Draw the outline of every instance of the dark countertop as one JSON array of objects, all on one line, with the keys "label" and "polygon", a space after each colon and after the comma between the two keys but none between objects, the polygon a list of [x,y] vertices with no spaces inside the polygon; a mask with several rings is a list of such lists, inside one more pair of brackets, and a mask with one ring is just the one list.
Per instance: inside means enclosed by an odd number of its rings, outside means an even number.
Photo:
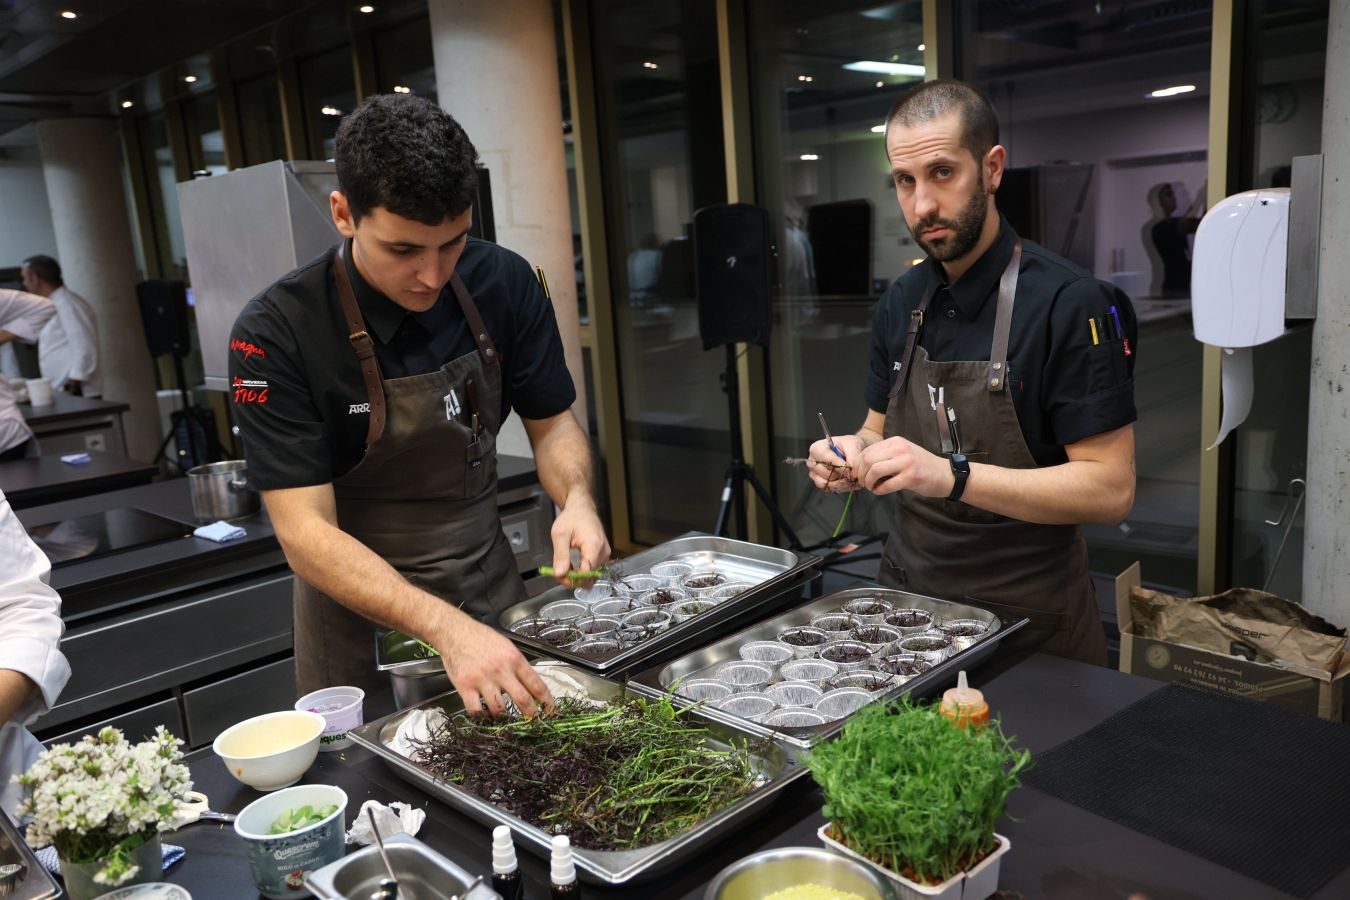
[{"label": "dark countertop", "polygon": [[91,462],[75,465],[61,462],[59,455],[47,455],[0,463],[0,489],[16,510],[126,487],[147,484],[159,471],[157,466],[101,451],[89,450]]},{"label": "dark countertop", "polygon": [[28,402],[17,404],[29,427],[70,419],[83,418],[92,416],[120,414],[130,410],[129,403],[77,396],[55,391],[53,404],[45,406],[35,407]]},{"label": "dark countertop", "polygon": [[[1028,897],[1055,900],[1118,900],[1134,894],[1158,900],[1222,897],[1231,900],[1279,897],[1273,889],[1154,839],[1048,797],[1032,788],[1021,788],[1010,799],[1010,814],[1020,821],[1004,820],[999,829],[1013,844],[1002,863],[1001,889]],[[1164,686],[1159,682],[1050,657],[1036,656],[1017,664],[981,687],[1007,731],[1035,754],[1081,733],[1127,705]],[[425,806],[428,817],[418,838],[470,872],[490,875],[490,831],[396,777],[378,758],[353,746],[342,753],[321,753],[304,781],[337,784],[348,793],[348,826],[366,799]],[[624,888],[583,887],[583,893],[635,900],[701,899],[706,882],[727,865],[763,847],[821,846],[814,832],[823,822],[818,791],[803,777],[744,829],[652,882]],[[195,825],[165,839],[188,848],[187,856],[165,874],[165,880],[185,886],[198,900],[256,896],[240,841],[228,826]],[[208,749],[189,756],[195,788],[206,793],[216,811],[237,813],[260,794],[234,780]],[[518,844],[527,897],[537,900],[547,897],[547,863]],[[1350,873],[1347,869],[1317,894],[1317,898],[1350,897]],[[392,708],[389,696],[367,698],[367,720]]]}]

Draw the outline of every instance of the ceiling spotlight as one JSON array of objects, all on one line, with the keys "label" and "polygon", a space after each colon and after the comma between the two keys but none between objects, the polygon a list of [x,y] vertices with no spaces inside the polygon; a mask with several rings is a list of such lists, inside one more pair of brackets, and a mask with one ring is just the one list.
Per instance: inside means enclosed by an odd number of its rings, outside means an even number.
[{"label": "ceiling spotlight", "polygon": [[814,81],[813,76],[804,74],[796,76],[799,82],[810,83]]},{"label": "ceiling spotlight", "polygon": [[196,83],[198,81],[198,77],[194,75],[188,75],[183,78],[183,82],[190,84]]},{"label": "ceiling spotlight", "polygon": [[323,115],[334,116],[339,116],[343,114],[338,108],[326,105],[321,107],[321,112]]},{"label": "ceiling spotlight", "polygon": [[1173,96],[1180,94],[1192,92],[1196,90],[1196,86],[1191,83],[1186,85],[1179,85],[1153,91],[1148,95],[1153,98],[1159,98]]},{"label": "ceiling spotlight", "polygon": [[645,69],[655,70],[659,68],[658,64],[652,61],[644,61],[642,65]]},{"label": "ceiling spotlight", "polygon": [[815,161],[819,159],[819,155],[812,153],[806,153],[799,156],[800,160],[805,161]]},{"label": "ceiling spotlight", "polygon": [[926,49],[926,43],[919,43],[917,47],[918,52],[924,52]]},{"label": "ceiling spotlight", "polygon": [[60,17],[69,20],[73,20],[79,17],[76,12],[69,10],[64,10],[59,13]]},{"label": "ceiling spotlight", "polygon": [[886,129],[886,124],[881,124],[870,127],[871,133],[878,134],[885,133]]},{"label": "ceiling spotlight", "polygon": [[131,109],[134,105],[133,101],[128,99],[121,102],[121,108],[126,109]]},{"label": "ceiling spotlight", "polygon": [[375,12],[375,7],[371,5],[367,4],[358,7],[358,12],[365,14],[369,14]]},{"label": "ceiling spotlight", "polygon": [[395,85],[392,92],[404,94],[409,94],[412,92],[410,87],[402,85]]},{"label": "ceiling spotlight", "polygon": [[883,88],[885,83],[883,82],[885,81],[877,81],[875,85],[877,89],[878,88]]}]

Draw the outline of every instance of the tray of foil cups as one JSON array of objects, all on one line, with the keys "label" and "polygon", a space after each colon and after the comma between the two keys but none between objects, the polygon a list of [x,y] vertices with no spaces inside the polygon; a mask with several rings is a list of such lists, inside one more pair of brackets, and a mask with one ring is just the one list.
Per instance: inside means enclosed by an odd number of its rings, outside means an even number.
[{"label": "tray of foil cups", "polygon": [[[600,849],[591,845],[583,834],[573,834],[573,858],[582,880],[600,884],[620,884],[643,881],[680,865],[687,867],[713,846],[746,829],[750,820],[764,812],[783,789],[807,773],[800,760],[801,750],[709,714],[708,708],[681,708],[678,720],[687,728],[700,730],[703,746],[717,755],[736,747],[747,761],[745,791],[670,835],[652,843],[632,842],[623,849]],[[352,730],[352,740],[375,754],[399,777],[465,815],[489,826],[508,825],[518,845],[547,861],[554,831],[546,824],[549,816],[532,807],[517,810],[512,803],[529,803],[508,790],[488,797],[476,792],[477,782],[436,776],[436,742],[450,739],[443,723],[450,720],[463,722],[464,705],[459,693],[451,691]],[[628,691],[619,682],[566,663],[541,659],[533,664],[556,699],[578,702],[601,714],[630,698],[653,704],[662,701]],[[485,728],[493,728],[510,719],[483,722]],[[653,763],[653,777],[663,777],[660,763]],[[552,777],[535,771],[527,777]]]},{"label": "tray of foil cups", "polygon": [[895,699],[906,693],[925,697],[954,681],[958,669],[969,669],[993,652],[1001,639],[1026,624],[1025,619],[1005,623],[994,614],[973,606],[860,583],[771,617],[669,661],[653,665],[632,677],[630,688],[656,696],[669,693],[677,704],[699,704],[712,715],[795,746],[808,748],[838,732],[853,713],[870,702]]},{"label": "tray of foil cups", "polygon": [[562,660],[595,672],[610,675],[630,673],[735,628],[800,595],[800,588],[817,575],[818,556],[703,534],[689,534],[620,560],[606,571],[604,578],[574,587],[558,586],[501,612],[497,624],[519,645],[531,653]]}]

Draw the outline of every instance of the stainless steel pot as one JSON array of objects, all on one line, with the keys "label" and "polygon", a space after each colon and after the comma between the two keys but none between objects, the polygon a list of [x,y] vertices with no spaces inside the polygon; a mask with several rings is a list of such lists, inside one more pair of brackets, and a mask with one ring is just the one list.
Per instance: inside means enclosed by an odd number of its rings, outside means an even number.
[{"label": "stainless steel pot", "polygon": [[243,518],[257,513],[260,505],[259,493],[250,487],[247,477],[246,463],[241,460],[229,460],[195,467],[187,471],[194,513],[197,521],[206,522]]}]

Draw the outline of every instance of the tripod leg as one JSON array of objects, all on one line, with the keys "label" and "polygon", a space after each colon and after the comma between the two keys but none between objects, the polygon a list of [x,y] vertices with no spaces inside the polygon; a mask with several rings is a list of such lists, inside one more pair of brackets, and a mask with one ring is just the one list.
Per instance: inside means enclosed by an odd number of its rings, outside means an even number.
[{"label": "tripod leg", "polygon": [[760,481],[752,468],[745,466],[743,472],[743,477],[748,480],[755,492],[768,509],[778,527],[786,536],[789,540],[789,546],[794,549],[800,548],[802,544],[789,523],[772,499],[768,491]]},{"label": "tripod leg", "polygon": [[722,536],[727,522],[728,513],[734,497],[735,477],[734,465],[727,472],[721,497],[721,501],[715,525],[712,534],[716,536]]}]

